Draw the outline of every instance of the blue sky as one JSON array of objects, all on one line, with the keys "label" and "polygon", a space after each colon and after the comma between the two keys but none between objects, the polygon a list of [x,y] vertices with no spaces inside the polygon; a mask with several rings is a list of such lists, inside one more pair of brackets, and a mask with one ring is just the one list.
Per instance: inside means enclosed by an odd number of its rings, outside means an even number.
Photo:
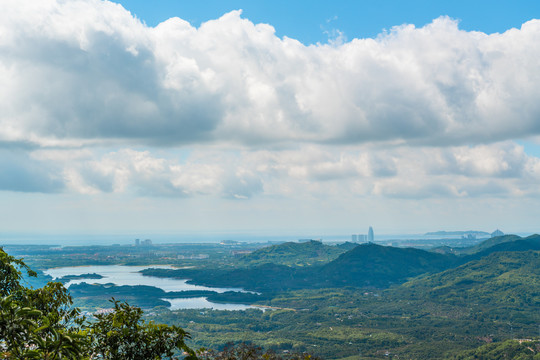
[{"label": "blue sky", "polygon": [[460,21],[460,28],[471,31],[481,31],[487,33],[503,32],[513,27],[519,28],[523,22],[540,17],[540,3],[534,0],[518,1],[485,0],[467,1],[462,0],[450,1],[409,0],[311,1],[260,0],[254,1],[196,1],[158,0],[154,1],[136,0],[117,1],[148,25],[153,26],[174,16],[184,19],[197,27],[203,22],[217,18],[231,10],[243,9],[243,16],[254,22],[271,24],[279,37],[288,36],[309,44],[328,41],[328,32],[340,29],[349,39],[356,38],[375,37],[384,30],[406,23],[421,27],[440,16],[445,15]]},{"label": "blue sky", "polygon": [[425,231],[474,229],[489,231],[499,228],[506,232],[538,232],[540,167],[540,3],[536,1],[337,1],[333,2],[283,1],[165,1],[29,0],[0,2],[0,130],[0,229],[6,233],[135,234],[146,238],[154,234],[239,232],[320,235],[362,233],[371,225],[380,233],[420,233]]}]

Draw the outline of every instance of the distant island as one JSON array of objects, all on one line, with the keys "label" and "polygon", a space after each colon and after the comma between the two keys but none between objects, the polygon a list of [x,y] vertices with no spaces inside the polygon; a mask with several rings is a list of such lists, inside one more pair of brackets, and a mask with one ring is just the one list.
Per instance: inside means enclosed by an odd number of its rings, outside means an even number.
[{"label": "distant island", "polygon": [[423,235],[430,236],[460,236],[469,234],[477,236],[490,236],[490,233],[482,231],[476,231],[471,230],[467,231],[444,231],[428,232]]},{"label": "distant island", "polygon": [[103,277],[102,275],[95,273],[90,273],[92,274],[86,273],[88,274],[74,275],[67,275],[55,280],[63,283],[73,280],[84,279],[102,279]]}]

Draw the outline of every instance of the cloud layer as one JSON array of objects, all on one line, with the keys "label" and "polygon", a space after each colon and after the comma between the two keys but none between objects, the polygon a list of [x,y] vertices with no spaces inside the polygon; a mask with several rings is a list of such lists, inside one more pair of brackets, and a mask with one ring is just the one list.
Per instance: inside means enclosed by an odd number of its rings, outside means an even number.
[{"label": "cloud layer", "polygon": [[181,145],[200,142],[223,142],[253,147],[300,142],[305,143],[360,144],[372,142],[394,142],[419,145],[483,144],[540,134],[540,70],[537,60],[540,56],[540,20],[533,20],[502,34],[487,34],[460,30],[456,21],[442,17],[422,28],[406,25],[396,27],[374,39],[357,39],[341,44],[304,45],[293,39],[276,37],[272,26],[261,24],[255,25],[235,11],[195,28],[184,20],[173,18],[153,28],[145,26],[119,5],[99,0],[48,0],[23,2],[11,0],[0,4],[0,108],[0,142],[47,146],[66,146],[89,143],[160,145]]},{"label": "cloud layer", "polygon": [[[361,198],[369,197],[412,198],[460,198],[493,197],[511,198],[538,197],[540,193],[540,159],[526,154],[521,147],[512,143],[502,143],[495,146],[460,147],[448,148],[401,148],[390,151],[373,151],[369,149],[344,150],[333,147],[307,146],[292,150],[270,151],[223,151],[195,150],[182,159],[168,154],[164,156],[150,152],[127,149],[97,155],[90,151],[71,151],[66,158],[64,150],[40,150],[32,152],[30,161],[36,165],[31,170],[14,168],[14,174],[26,179],[27,191],[56,192],[62,190],[86,194],[113,193],[127,193],[140,196],[179,197],[208,196],[235,199],[246,199],[259,196],[274,197],[287,197],[297,199],[353,196]],[[0,186],[8,190],[20,190],[0,177]],[[36,176],[50,180],[43,182],[35,181],[35,188],[27,187]]]},{"label": "cloud layer", "polygon": [[333,199],[335,205],[343,198],[427,199],[536,198],[540,195],[540,159],[527,153],[515,140],[540,136],[540,20],[533,20],[499,35],[460,31],[457,21],[442,16],[421,29],[410,25],[398,26],[374,38],[307,46],[293,39],[276,37],[272,26],[249,22],[236,10],[196,28],[176,17],[149,28],[117,4],[99,0],[53,0],[25,1],[5,0],[0,7],[0,191],[93,194],[125,194],[138,197],[170,198],[269,199]]}]

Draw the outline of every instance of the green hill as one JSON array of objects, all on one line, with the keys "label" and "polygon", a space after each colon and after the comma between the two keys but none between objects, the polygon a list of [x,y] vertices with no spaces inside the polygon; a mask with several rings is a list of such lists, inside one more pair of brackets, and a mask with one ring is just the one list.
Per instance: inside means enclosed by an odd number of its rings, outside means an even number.
[{"label": "green hill", "polygon": [[477,359],[496,360],[517,359],[522,360],[534,360],[540,358],[540,341],[531,339],[527,341],[509,340],[502,342],[497,342],[481,346],[473,350],[466,351],[461,354],[455,356],[454,359],[459,360],[473,360]]},{"label": "green hill", "polygon": [[525,252],[494,252],[480,259],[469,262],[456,268],[450,269],[440,273],[412,280],[401,287],[401,293],[397,293],[397,297],[404,296],[422,297],[440,302],[445,302],[455,304],[473,304],[497,305],[499,309],[505,309],[499,305],[516,307],[523,311],[527,308],[540,306],[540,251],[527,251]]},{"label": "green hill", "polygon": [[451,255],[444,255],[413,248],[400,248],[373,244],[373,243],[360,245],[341,255],[335,260],[325,265],[320,269],[319,277],[325,280],[327,286],[341,286],[345,285],[362,287],[366,286],[381,287],[387,287],[392,284],[404,282],[409,278],[422,274],[444,270],[456,264],[457,258]]},{"label": "green hill", "polygon": [[[540,250],[540,235],[535,235],[530,236],[526,238],[519,238],[519,237],[515,240],[500,242],[490,247],[486,248],[471,255],[465,257],[464,260],[469,261],[482,258],[492,253],[497,252],[503,252],[508,251],[512,252],[519,251]],[[509,239],[513,239],[513,236],[509,238]]]},{"label": "green hill", "polygon": [[487,249],[491,247],[502,243],[515,241],[521,239],[521,237],[516,235],[504,235],[502,236],[494,237],[486,240],[474,246],[460,249],[455,249],[456,253],[465,255],[468,254],[473,254]]},{"label": "green hill", "polygon": [[326,245],[319,241],[312,240],[304,243],[288,242],[263,248],[240,258],[237,263],[238,266],[255,266],[269,263],[290,266],[308,266],[326,263],[333,260],[349,249],[344,246],[332,246]]},{"label": "green hill", "polygon": [[[193,283],[210,286],[229,287],[239,287],[249,290],[264,292],[272,292],[296,289],[301,289],[348,286],[385,288],[393,284],[403,283],[409,278],[425,273],[441,271],[455,265],[458,259],[454,256],[443,255],[412,248],[399,248],[382,246],[374,244],[363,244],[355,247],[351,250],[342,254],[336,259],[322,266],[315,266],[293,267],[270,263],[264,263],[253,266],[233,269],[180,269],[176,270],[164,269],[145,269],[142,274],[163,277],[191,278]],[[272,247],[271,254],[284,249],[325,249],[322,244],[307,243],[303,244],[295,244],[290,247]]]}]

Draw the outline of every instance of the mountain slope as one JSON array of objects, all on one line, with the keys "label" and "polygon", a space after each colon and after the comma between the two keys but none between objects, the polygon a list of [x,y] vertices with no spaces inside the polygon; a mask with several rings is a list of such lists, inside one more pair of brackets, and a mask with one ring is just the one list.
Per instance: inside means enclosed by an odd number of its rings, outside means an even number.
[{"label": "mountain slope", "polygon": [[503,304],[520,307],[540,307],[540,251],[526,251],[524,252],[495,252],[483,258],[469,262],[458,267],[425,277],[414,279],[403,285],[400,290],[396,293],[398,297],[416,296],[432,299],[438,302],[447,302],[455,304],[463,303],[488,304]]},{"label": "mountain slope", "polygon": [[281,265],[294,266],[307,266],[321,264],[329,262],[348,250],[346,247],[332,246],[326,245],[319,241],[314,241],[310,241],[301,243],[291,242],[271,246],[259,249],[249,254],[244,256],[238,260],[237,265],[242,266],[255,266],[269,263]]},{"label": "mountain slope", "polygon": [[512,242],[521,239],[521,237],[516,235],[504,235],[502,236],[494,237],[486,240],[474,246],[465,248],[457,249],[459,254],[464,254],[462,255],[468,254],[470,255],[487,249],[496,245],[501,244],[507,242]]},{"label": "mountain slope", "polygon": [[540,235],[535,234],[530,236],[526,238],[519,238],[519,237],[515,240],[501,242],[477,252],[471,255],[464,257],[464,261],[469,261],[481,258],[487,256],[492,253],[497,252],[504,252],[527,251],[531,250],[534,251],[540,250]]},{"label": "mountain slope", "polygon": [[[153,276],[187,278],[193,283],[210,286],[227,287],[239,287],[249,290],[264,292],[272,292],[296,289],[352,286],[357,287],[370,287],[385,288],[393,284],[402,283],[411,277],[430,272],[440,271],[456,264],[457,257],[431,253],[423,250],[408,248],[407,249],[381,246],[373,244],[359,245],[327,264],[320,266],[293,267],[276,264],[264,263],[253,266],[226,270],[222,269],[150,269],[144,270],[143,274]],[[312,244],[310,246],[320,247],[320,245]]]},{"label": "mountain slope", "polygon": [[341,255],[335,260],[321,267],[319,275],[326,283],[334,286],[338,285],[386,287],[395,283],[400,283],[411,277],[426,273],[442,271],[456,264],[458,259],[454,256],[444,255],[413,248],[400,248],[378,245],[370,243],[360,245]]}]

